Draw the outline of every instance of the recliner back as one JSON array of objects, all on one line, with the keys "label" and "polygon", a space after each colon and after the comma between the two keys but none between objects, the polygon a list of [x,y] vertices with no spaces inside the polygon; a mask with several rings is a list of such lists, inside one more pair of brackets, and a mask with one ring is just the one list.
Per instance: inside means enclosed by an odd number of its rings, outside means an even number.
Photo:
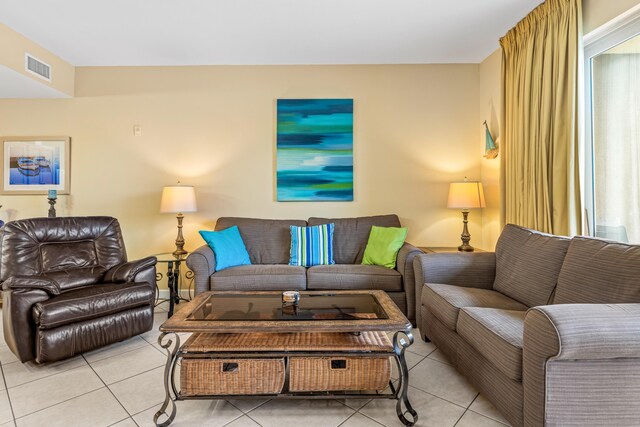
[{"label": "recliner back", "polygon": [[57,281],[62,290],[66,290],[100,281],[109,268],[127,261],[127,257],[119,223],[114,217],[63,217],[61,218],[36,218],[13,221],[5,224],[2,242],[0,280],[4,281],[11,276],[24,275],[28,276],[44,274]]}]

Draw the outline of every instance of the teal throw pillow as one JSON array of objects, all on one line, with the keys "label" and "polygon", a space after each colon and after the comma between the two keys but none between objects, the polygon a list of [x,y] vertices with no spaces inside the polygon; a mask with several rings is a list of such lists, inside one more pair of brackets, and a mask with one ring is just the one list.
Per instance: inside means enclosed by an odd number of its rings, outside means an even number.
[{"label": "teal throw pillow", "polygon": [[250,258],[237,226],[233,226],[224,230],[216,231],[198,231],[205,241],[213,249],[216,259],[216,271],[236,266],[251,264]]},{"label": "teal throw pillow", "polygon": [[386,267],[391,269],[395,269],[396,263],[397,255],[405,240],[407,235],[407,228],[389,227],[384,227],[372,226],[370,234],[364,254],[362,264],[367,265],[377,265]]},{"label": "teal throw pillow", "polygon": [[334,223],[304,227],[294,226],[290,226],[291,238],[290,258],[289,265],[309,267],[316,265],[328,265],[335,264],[333,256],[333,245]]}]

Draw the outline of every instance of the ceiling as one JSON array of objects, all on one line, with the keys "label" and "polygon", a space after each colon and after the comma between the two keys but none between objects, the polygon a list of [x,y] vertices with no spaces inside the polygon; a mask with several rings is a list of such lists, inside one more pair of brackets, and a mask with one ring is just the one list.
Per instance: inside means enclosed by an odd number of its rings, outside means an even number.
[{"label": "ceiling", "polygon": [[542,0],[55,0],[1,0],[0,5],[0,21],[76,66],[295,64],[364,64],[479,63],[498,47],[498,40]]}]

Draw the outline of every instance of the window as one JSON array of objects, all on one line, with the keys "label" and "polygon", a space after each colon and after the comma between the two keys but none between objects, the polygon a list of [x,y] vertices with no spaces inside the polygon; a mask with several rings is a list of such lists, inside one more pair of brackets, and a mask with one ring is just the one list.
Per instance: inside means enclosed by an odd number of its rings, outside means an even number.
[{"label": "window", "polygon": [[640,243],[640,13],[615,24],[614,28],[599,36],[585,39],[586,128],[585,137],[586,156],[585,167],[585,202],[588,230],[591,235],[609,239]]}]

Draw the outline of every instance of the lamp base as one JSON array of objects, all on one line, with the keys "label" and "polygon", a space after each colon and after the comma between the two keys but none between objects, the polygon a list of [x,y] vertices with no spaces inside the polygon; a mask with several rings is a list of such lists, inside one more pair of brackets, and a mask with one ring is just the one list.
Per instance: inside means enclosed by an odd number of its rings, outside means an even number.
[{"label": "lamp base", "polygon": [[469,211],[464,210],[466,211],[462,211],[463,217],[463,230],[461,236],[462,245],[458,246],[458,251],[465,252],[473,252],[474,248],[469,244],[470,240],[470,234],[468,230],[468,217]]},{"label": "lamp base", "polygon": [[182,230],[182,223],[184,215],[182,213],[178,213],[176,216],[178,224],[177,229],[178,227],[178,234],[175,242],[176,246],[176,250],[173,253],[174,257],[179,258],[188,253],[184,248],[185,241],[183,237]]},{"label": "lamp base", "polygon": [[465,252],[472,252],[476,249],[470,245],[468,244],[465,244],[458,246],[458,251]]}]

